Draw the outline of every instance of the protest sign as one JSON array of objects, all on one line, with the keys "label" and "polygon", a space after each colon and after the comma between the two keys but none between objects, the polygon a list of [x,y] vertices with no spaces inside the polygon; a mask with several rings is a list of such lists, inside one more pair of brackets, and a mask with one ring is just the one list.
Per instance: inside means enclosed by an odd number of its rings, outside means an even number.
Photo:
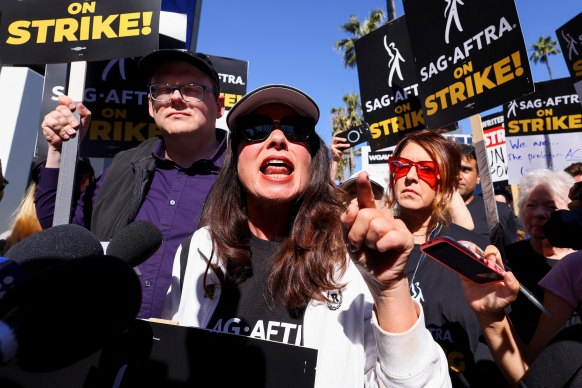
[{"label": "protest sign", "polygon": [[408,29],[415,62],[421,100],[424,108],[423,112],[425,121],[429,128],[436,128],[497,106],[506,101],[525,95],[534,89],[526,50],[514,2],[506,0],[480,0],[472,1],[448,0],[444,1],[424,0],[404,0],[403,4],[407,18]]},{"label": "protest sign", "polygon": [[0,35],[0,56],[2,64],[37,64],[100,60],[125,56],[138,56],[157,48],[160,5],[160,0],[88,1],[79,2],[56,0],[22,0],[4,2]]},{"label": "protest sign", "polygon": [[365,119],[369,124],[372,137],[369,142],[372,149],[376,150],[397,144],[400,139],[412,130],[417,130],[425,127],[421,103],[418,96],[418,87],[408,35],[405,16],[403,16],[369,33],[355,42],[356,55],[363,114]]},{"label": "protest sign", "polygon": [[395,146],[390,147],[384,150],[372,151],[370,146],[361,146],[362,164],[362,169],[378,176],[382,176],[388,178],[389,174],[388,158],[393,154]]},{"label": "protest sign", "polygon": [[484,133],[484,140],[487,153],[487,157],[491,179],[494,183],[507,181],[507,173],[508,169],[507,162],[507,154],[505,136],[505,131],[502,112],[498,112],[487,116],[482,117],[482,121]]},{"label": "protest sign", "polygon": [[225,109],[228,111],[242,96],[246,94],[247,89],[248,69],[248,61],[209,55],[210,58],[219,75],[220,90],[220,94],[225,96]]},{"label": "protest sign", "polygon": [[582,13],[579,14],[555,31],[565,60],[569,71],[572,78],[576,81],[582,80]]},{"label": "protest sign", "polygon": [[582,13],[580,13],[556,31],[561,48],[569,71],[574,83],[574,87],[582,104]]},{"label": "protest sign", "polygon": [[564,78],[551,81],[535,83],[535,93],[503,105],[504,119],[506,126],[506,132],[509,184],[518,184],[522,176],[529,171],[541,168],[547,168],[555,170],[561,170],[572,163],[582,161],[582,106],[569,78]]}]

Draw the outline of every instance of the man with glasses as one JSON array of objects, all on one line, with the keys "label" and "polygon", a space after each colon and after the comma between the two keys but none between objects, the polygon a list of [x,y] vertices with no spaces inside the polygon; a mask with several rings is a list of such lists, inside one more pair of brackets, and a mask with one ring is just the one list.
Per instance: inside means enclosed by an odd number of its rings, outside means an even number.
[{"label": "man with glasses", "polygon": [[[76,207],[73,222],[87,227],[103,241],[108,241],[124,226],[136,220],[147,220],[158,226],[163,236],[163,243],[156,253],[139,267],[143,295],[139,318],[161,317],[166,292],[170,284],[174,255],[180,243],[192,234],[198,227],[199,217],[207,194],[215,180],[221,165],[226,144],[226,132],[215,127],[216,120],[224,114],[224,96],[219,95],[218,74],[206,55],[185,50],[165,49],[148,54],[139,61],[139,68],[148,78],[148,110],[161,132],[161,136],[147,140],[135,148],[117,154],[111,165],[99,180],[82,195]],[[68,96],[60,96],[60,106],[45,117],[42,126],[49,148],[46,166],[41,169],[40,180],[36,201],[38,214],[43,228],[51,226],[57,185],[62,140],[74,135],[79,127],[71,112],[76,107]],[[81,118],[81,137],[89,126],[92,113],[80,103],[77,107]]]}]

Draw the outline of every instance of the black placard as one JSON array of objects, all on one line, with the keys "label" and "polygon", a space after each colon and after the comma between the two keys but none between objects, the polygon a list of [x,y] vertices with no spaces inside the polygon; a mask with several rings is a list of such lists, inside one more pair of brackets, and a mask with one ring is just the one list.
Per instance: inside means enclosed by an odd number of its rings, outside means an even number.
[{"label": "black placard", "polygon": [[581,13],[556,30],[556,34],[571,77],[577,81],[582,79],[582,13]]},{"label": "black placard", "polygon": [[220,91],[225,97],[225,109],[229,110],[242,96],[246,94],[247,89],[248,69],[248,61],[209,55],[210,58],[219,75]]},{"label": "black placard", "polygon": [[38,388],[66,387],[71,388],[94,387],[146,388],[161,387],[179,387],[242,386],[278,388],[282,387],[307,388],[314,386],[317,350],[247,337],[207,331],[200,329],[136,320],[126,333],[110,340],[102,350],[67,367],[51,372],[41,373],[24,371],[14,362],[7,365],[0,365],[0,386],[5,387]]},{"label": "black placard", "polygon": [[403,16],[375,30],[356,41],[355,46],[363,114],[365,119],[370,125],[371,138],[369,142],[371,149],[375,150],[395,145],[404,136],[410,131],[421,129],[425,127],[421,104],[418,94],[418,87],[408,35],[405,16]]},{"label": "black placard", "polygon": [[555,80],[535,83],[535,92],[527,96],[503,105],[504,120],[506,124],[506,136],[521,136],[528,135],[557,134],[575,132],[582,132],[582,107],[579,102],[579,98],[575,91],[570,78],[564,78]]},{"label": "black placard", "polygon": [[2,19],[0,34],[0,56],[2,64],[33,64],[60,63],[78,61],[93,61],[121,57],[139,56],[158,48],[158,36],[160,5],[160,0],[86,1],[39,0],[20,0],[3,2]]},{"label": "black placard", "polygon": [[442,1],[428,0],[404,0],[403,4],[407,18],[408,29],[415,62],[424,117],[428,127],[436,128],[497,106],[511,99],[520,97],[532,91],[533,85],[527,54],[514,2],[510,0],[475,0],[471,1],[451,0]]}]

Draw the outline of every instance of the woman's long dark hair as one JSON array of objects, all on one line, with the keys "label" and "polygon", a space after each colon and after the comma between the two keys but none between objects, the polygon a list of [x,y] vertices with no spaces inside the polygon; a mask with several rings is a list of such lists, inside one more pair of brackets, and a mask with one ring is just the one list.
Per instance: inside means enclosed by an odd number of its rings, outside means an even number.
[{"label": "woman's long dark hair", "polygon": [[[323,292],[339,288],[337,280],[346,270],[346,251],[340,219],[340,215],[345,209],[346,196],[330,179],[328,149],[320,137],[315,134],[307,140],[311,156],[311,175],[304,192],[293,204],[289,222],[288,235],[282,242],[271,267],[268,282],[268,290],[274,298],[289,308],[298,308],[306,306],[310,299],[324,301]],[[226,265],[228,278],[238,283],[244,281],[252,272],[250,256],[250,244],[251,232],[249,228],[245,191],[238,177],[237,166],[237,149],[240,141],[234,133],[230,138],[222,168],[210,193],[199,225],[209,227],[215,253]]]}]

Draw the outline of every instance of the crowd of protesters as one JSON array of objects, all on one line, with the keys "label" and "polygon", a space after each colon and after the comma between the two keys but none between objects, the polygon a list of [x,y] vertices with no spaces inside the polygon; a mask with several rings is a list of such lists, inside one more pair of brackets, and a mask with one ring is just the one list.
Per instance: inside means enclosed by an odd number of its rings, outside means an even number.
[{"label": "crowd of protesters", "polygon": [[[183,325],[255,337],[318,349],[316,386],[449,386],[462,387],[501,386],[522,381],[536,358],[563,327],[575,325],[582,296],[582,270],[578,251],[549,241],[543,227],[556,209],[568,209],[576,177],[582,176],[579,165],[563,173],[543,169],[526,174],[521,181],[516,217],[507,191],[499,191],[500,240],[489,235],[482,197],[474,193],[479,180],[474,149],[446,137],[438,130],[412,131],[397,144],[383,176],[359,172],[337,186],[334,181],[341,156],[349,145],[335,135],[329,150],[315,130],[320,114],[317,104],[304,91],[285,85],[267,85],[249,92],[230,109],[226,120],[231,133],[216,128],[216,120],[226,113],[216,71],[206,55],[171,49],[156,51],[142,58],[139,67],[148,78],[148,111],[162,134],[116,156],[111,165],[98,179],[84,174],[71,221],[89,229],[103,241],[109,240],[123,227],[137,220],[148,220],[159,228],[164,239],[159,249],[138,268],[144,297],[138,318],[165,318]],[[16,215],[4,251],[26,236],[51,226],[55,205],[62,141],[85,134],[91,122],[90,108],[61,95],[58,107],[44,118],[42,129],[49,146],[46,162],[33,167],[31,184]],[[422,253],[419,246],[442,235],[472,243],[471,249],[484,252],[485,259],[509,270],[502,281],[486,285],[475,285]],[[554,315],[544,315],[518,292],[522,282]],[[517,242],[520,223],[527,237]],[[0,176],[0,199],[7,182]],[[72,114],[78,110],[80,123]]]}]

